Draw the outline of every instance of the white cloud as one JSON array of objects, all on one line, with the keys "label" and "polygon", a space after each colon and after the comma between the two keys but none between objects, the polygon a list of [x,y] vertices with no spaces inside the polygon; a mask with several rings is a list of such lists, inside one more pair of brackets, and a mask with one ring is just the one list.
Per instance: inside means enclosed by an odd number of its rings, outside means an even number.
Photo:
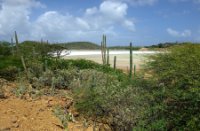
[{"label": "white cloud", "polygon": [[165,31],[169,32],[167,33],[174,37],[187,37],[191,36],[191,31],[187,29],[181,32],[178,31],[171,28],[169,28]]},{"label": "white cloud", "polygon": [[11,35],[14,31],[15,30],[19,31],[21,33],[21,37],[27,37],[32,26],[30,20],[31,8],[40,7],[45,7],[40,2],[33,0],[2,0],[1,2],[0,19],[0,35],[7,36],[9,35],[11,38]]},{"label": "white cloud", "polygon": [[129,20],[124,20],[123,23],[124,27],[125,27],[131,31],[135,31],[135,26],[133,22]]},{"label": "white cloud", "polygon": [[99,10],[103,15],[113,19],[120,19],[124,17],[125,15],[126,17],[128,7],[127,4],[120,2],[107,1],[103,2],[100,6],[100,9]]},{"label": "white cloud", "polygon": [[131,31],[135,31],[135,24],[131,19],[127,18],[127,14],[128,6],[126,3],[119,1],[104,1],[97,7],[90,8],[86,9],[82,16],[76,16],[69,14],[62,14],[56,11],[48,11],[44,13],[39,16],[34,20],[30,20],[32,8],[40,7],[38,8],[45,7],[41,3],[35,0],[0,0],[0,4],[2,8],[0,8],[0,35],[5,37],[10,38],[15,30],[19,33],[20,40],[31,39],[36,40],[40,40],[41,38],[50,40],[51,41],[56,40],[54,41],[79,40],[85,38],[89,38],[94,39],[94,37],[98,37],[105,33],[113,36],[118,33],[115,33],[116,27],[124,28]]},{"label": "white cloud", "polygon": [[95,29],[107,28],[110,26],[116,25],[118,26],[120,25],[124,27],[129,30],[134,31],[135,29],[135,25],[133,21],[129,19],[128,19],[126,15],[127,15],[128,5],[125,3],[117,1],[103,1],[99,7],[100,8],[92,7],[94,8],[89,8],[86,10],[84,19],[85,19],[90,22],[90,23],[94,30]]},{"label": "white cloud", "polygon": [[96,13],[97,13],[98,9],[95,7],[91,8],[86,9],[86,14],[88,15],[92,15]]},{"label": "white cloud", "polygon": [[152,5],[158,1],[159,0],[105,0],[108,1],[116,1],[125,2],[135,6],[137,5],[141,6],[146,5]]}]

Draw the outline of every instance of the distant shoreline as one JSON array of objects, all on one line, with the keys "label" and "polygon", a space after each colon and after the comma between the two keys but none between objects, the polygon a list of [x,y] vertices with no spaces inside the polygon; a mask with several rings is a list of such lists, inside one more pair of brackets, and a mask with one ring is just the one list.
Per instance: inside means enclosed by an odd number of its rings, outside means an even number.
[{"label": "distant shoreline", "polygon": [[[101,50],[70,50],[69,53],[70,51],[69,55],[66,56],[81,56],[96,55],[101,55]],[[111,50],[110,49],[109,54],[112,55],[127,54],[131,53],[130,52],[129,50]],[[158,53],[158,51],[133,51],[133,54],[154,54]],[[65,53],[61,54],[64,55],[64,54]],[[63,52],[65,52],[64,50]]]}]

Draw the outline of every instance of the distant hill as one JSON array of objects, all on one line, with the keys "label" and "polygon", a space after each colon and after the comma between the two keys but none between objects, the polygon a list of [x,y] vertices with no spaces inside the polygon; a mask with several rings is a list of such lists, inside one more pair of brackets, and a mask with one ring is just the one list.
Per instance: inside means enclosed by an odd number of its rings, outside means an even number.
[{"label": "distant hill", "polygon": [[90,42],[70,42],[66,43],[63,43],[59,44],[61,45],[68,49],[73,50],[87,49],[88,50],[100,49],[100,46],[94,43]]},{"label": "distant hill", "polygon": [[[128,46],[110,46],[109,49],[116,50],[129,50],[131,48]],[[141,47],[135,46],[134,47],[133,45],[132,50],[137,50],[141,49]]]}]

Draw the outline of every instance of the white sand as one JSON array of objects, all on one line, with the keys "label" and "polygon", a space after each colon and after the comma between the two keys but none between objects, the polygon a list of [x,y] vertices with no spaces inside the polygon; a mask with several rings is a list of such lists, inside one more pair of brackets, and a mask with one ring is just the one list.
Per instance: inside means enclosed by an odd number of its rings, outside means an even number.
[{"label": "white sand", "polygon": [[[98,63],[102,64],[102,60],[101,51],[99,50],[72,50],[69,55],[65,56],[64,59],[85,59],[94,61]],[[117,68],[125,70],[125,71],[129,69],[130,53],[128,50],[112,50],[109,52],[110,60],[110,65],[113,66],[114,56],[118,57],[117,58],[117,63],[116,61]],[[157,53],[159,52],[153,51],[133,51],[133,64],[136,65],[136,69],[139,70],[141,68],[142,68],[143,63],[145,63],[147,59],[146,60],[146,56]]]},{"label": "white sand", "polygon": [[[71,53],[67,56],[77,56],[92,55],[101,55],[101,50],[73,50],[69,51]],[[129,50],[111,50],[110,49],[109,54],[112,55],[127,54],[129,54]],[[154,51],[133,51],[133,54],[153,54],[157,52]]]}]

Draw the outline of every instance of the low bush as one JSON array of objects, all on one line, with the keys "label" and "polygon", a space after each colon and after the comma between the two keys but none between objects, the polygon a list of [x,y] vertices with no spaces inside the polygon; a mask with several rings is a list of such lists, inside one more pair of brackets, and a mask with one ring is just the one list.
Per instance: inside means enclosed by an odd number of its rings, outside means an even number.
[{"label": "low bush", "polygon": [[5,78],[3,79],[11,80],[12,81],[16,79],[18,72],[19,68],[18,70],[15,66],[9,66],[3,69],[0,69],[0,77]]},{"label": "low bush", "polygon": [[0,56],[7,56],[12,54],[12,48],[10,44],[11,43],[5,42],[0,41]]},{"label": "low bush", "polygon": [[144,129],[163,130],[200,130],[199,121],[200,123],[200,101],[199,103],[200,97],[200,65],[200,45],[188,44],[184,44],[186,45],[175,46],[166,52],[152,57],[152,61],[150,61],[148,70],[151,70],[153,75],[157,82],[157,87],[151,88],[151,92],[150,94],[154,101],[149,101],[150,105],[148,109],[144,114],[143,119],[141,119],[141,125]]},{"label": "low bush", "polygon": [[69,89],[69,86],[72,81],[77,78],[78,74],[78,71],[74,69],[72,70],[56,70],[54,71],[48,70],[44,72],[38,77],[34,76],[35,77],[30,78],[31,84],[32,82],[33,87],[40,89],[45,87],[46,86],[53,87],[51,88],[64,89]]},{"label": "low bush", "polygon": [[139,118],[142,113],[147,108],[149,103],[145,104],[145,98],[140,96],[147,94],[147,90],[149,86],[154,86],[153,82],[141,79],[135,79],[131,82],[127,80],[122,82],[118,80],[117,76],[111,74],[107,74],[94,70],[82,70],[80,72],[79,79],[75,80],[71,85],[75,95],[74,97],[76,101],[76,108],[80,111],[90,116],[95,116],[99,119],[106,119],[106,123],[110,124],[114,130],[132,130]]}]

